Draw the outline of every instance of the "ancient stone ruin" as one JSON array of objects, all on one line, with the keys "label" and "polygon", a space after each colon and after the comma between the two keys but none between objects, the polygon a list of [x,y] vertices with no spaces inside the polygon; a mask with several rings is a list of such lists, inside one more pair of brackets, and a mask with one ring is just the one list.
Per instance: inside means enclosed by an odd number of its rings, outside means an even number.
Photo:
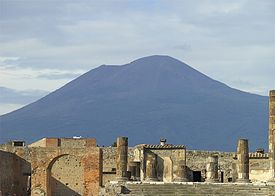
[{"label": "ancient stone ruin", "polygon": [[249,152],[248,139],[239,139],[236,143],[236,152],[201,151],[189,150],[183,145],[175,145],[167,143],[166,139],[162,138],[159,144],[142,144],[132,147],[128,147],[128,137],[117,137],[116,147],[98,147],[94,138],[44,138],[27,146],[24,141],[16,140],[0,146],[0,195],[30,195],[41,196],[70,195],[104,195],[108,196],[121,195],[238,195],[275,195],[275,91],[270,91],[269,106],[269,152],[265,153],[263,149],[259,149],[255,152]]}]

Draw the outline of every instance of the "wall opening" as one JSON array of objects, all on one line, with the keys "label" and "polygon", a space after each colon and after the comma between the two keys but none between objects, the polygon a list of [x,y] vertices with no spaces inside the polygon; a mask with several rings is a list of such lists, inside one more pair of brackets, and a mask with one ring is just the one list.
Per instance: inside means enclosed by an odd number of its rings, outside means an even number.
[{"label": "wall opening", "polygon": [[25,146],[25,142],[23,141],[12,141],[12,146],[17,147],[21,147]]},{"label": "wall opening", "polygon": [[193,171],[193,182],[202,182],[201,173],[201,171]]},{"label": "wall opening", "polygon": [[225,172],[221,171],[221,179],[220,180],[222,184],[224,181],[224,173]]}]

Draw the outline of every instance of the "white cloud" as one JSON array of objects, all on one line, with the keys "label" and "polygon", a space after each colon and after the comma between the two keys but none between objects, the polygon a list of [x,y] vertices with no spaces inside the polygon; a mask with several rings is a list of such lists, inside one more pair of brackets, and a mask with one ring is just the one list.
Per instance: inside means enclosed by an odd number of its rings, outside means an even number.
[{"label": "white cloud", "polygon": [[39,69],[34,68],[28,67],[30,68],[24,68],[13,66],[8,67],[0,65],[0,85],[6,87],[18,90],[23,90],[38,89],[46,91],[52,91],[64,85],[68,82],[85,72],[85,70],[76,69],[74,70],[45,69],[47,68]]},{"label": "white cloud", "polygon": [[[237,88],[265,94],[269,88],[274,88],[275,44],[274,40],[275,30],[275,3],[271,0],[262,1],[252,0],[207,0],[203,1],[195,0],[178,0],[172,1],[168,0],[152,1],[143,0],[123,1],[98,0],[90,1],[86,0],[76,1],[69,0],[19,1],[2,0],[0,8],[0,57],[0,85],[16,89],[31,89],[54,90],[80,74],[102,64],[124,64],[140,57],[155,54],[167,54],[186,62],[193,67],[214,78]],[[242,82],[237,83],[244,80],[254,85],[253,89],[243,86]]]},{"label": "white cloud", "polygon": [[235,13],[241,10],[244,5],[245,2],[240,0],[241,1],[235,2],[237,1],[202,1],[198,7],[198,11],[199,13],[208,15],[211,14],[226,14]]},{"label": "white cloud", "polygon": [[2,56],[4,57],[0,57],[0,63],[3,64],[7,62],[8,61],[15,61],[19,59],[19,57],[8,57]]},{"label": "white cloud", "polygon": [[22,107],[27,104],[31,103],[48,94],[50,92],[38,90],[30,90],[20,91],[0,86],[0,106],[1,104],[0,111],[0,115],[4,114],[13,110],[18,109]]}]

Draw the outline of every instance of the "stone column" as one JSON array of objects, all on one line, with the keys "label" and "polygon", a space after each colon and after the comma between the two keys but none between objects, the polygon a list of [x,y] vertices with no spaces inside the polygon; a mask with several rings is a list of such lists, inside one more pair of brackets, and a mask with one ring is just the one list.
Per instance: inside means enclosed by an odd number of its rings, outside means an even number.
[{"label": "stone column", "polygon": [[206,166],[206,182],[212,182],[210,183],[219,182],[218,175],[218,157],[217,155],[213,155],[213,156],[208,157],[208,162]]},{"label": "stone column", "polygon": [[118,137],[117,140],[117,145],[116,162],[116,179],[119,181],[126,181],[127,179],[127,170],[128,152],[128,138],[126,137]]},{"label": "stone column", "polygon": [[187,169],[186,164],[184,160],[181,160],[176,162],[176,167],[174,167],[175,171],[174,172],[174,176],[176,176],[174,180],[176,182],[188,182],[187,171]]},{"label": "stone column", "polygon": [[151,152],[147,152],[146,155],[146,173],[145,177],[146,176],[145,180],[148,181],[155,181],[159,180],[157,178],[157,167],[156,169],[157,162],[157,158],[156,154],[155,154]]},{"label": "stone column", "polygon": [[275,90],[271,90],[269,93],[269,157],[270,169],[269,167],[270,173],[270,177],[269,181],[271,181],[275,182]]},{"label": "stone column", "polygon": [[186,162],[186,149],[184,149],[183,152],[182,156],[180,160],[175,162],[176,166],[175,164],[174,171],[174,175],[172,176],[175,176],[174,181],[177,182],[188,182],[188,178]]},{"label": "stone column", "polygon": [[249,183],[249,155],[248,140],[246,139],[239,139],[238,143],[237,152],[237,169],[238,177],[237,182],[244,183]]}]

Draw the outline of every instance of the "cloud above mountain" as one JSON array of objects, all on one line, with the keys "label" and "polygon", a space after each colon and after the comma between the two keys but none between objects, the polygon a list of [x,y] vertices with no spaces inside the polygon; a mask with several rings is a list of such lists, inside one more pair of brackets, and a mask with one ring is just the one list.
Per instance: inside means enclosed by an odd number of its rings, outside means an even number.
[{"label": "cloud above mountain", "polygon": [[48,94],[50,92],[38,90],[34,90],[18,91],[16,90],[3,87],[0,86],[0,104],[10,103],[15,104],[27,104],[37,100],[38,99]]},{"label": "cloud above mountain", "polygon": [[[275,3],[271,0],[264,1],[250,0],[227,0],[223,1],[213,0],[200,1],[196,0],[177,0],[173,1],[167,0],[153,1],[143,0],[123,1],[97,0],[91,1],[85,0],[75,1],[69,0],[19,1],[1,0],[0,12],[0,79],[0,85],[21,90],[28,88],[46,90],[52,90],[58,88],[83,73],[102,64],[122,64],[143,56],[154,54],[167,54],[187,62],[204,73],[231,86],[248,91],[267,95],[267,89],[274,88],[274,78],[275,69],[274,65],[275,45],[274,39],[275,31]],[[4,68],[6,73],[9,67],[9,73],[3,76]],[[57,69],[61,74],[53,74]],[[18,80],[22,81],[22,85],[18,84]],[[243,86],[243,82],[250,85]],[[13,79],[16,74],[19,78]]]},{"label": "cloud above mountain", "polygon": [[29,104],[41,98],[49,93],[50,92],[39,90],[30,90],[20,91],[13,89],[2,87],[0,85],[0,106],[1,104],[0,111],[0,115],[4,114],[12,110],[18,109],[22,107],[27,104]]}]

